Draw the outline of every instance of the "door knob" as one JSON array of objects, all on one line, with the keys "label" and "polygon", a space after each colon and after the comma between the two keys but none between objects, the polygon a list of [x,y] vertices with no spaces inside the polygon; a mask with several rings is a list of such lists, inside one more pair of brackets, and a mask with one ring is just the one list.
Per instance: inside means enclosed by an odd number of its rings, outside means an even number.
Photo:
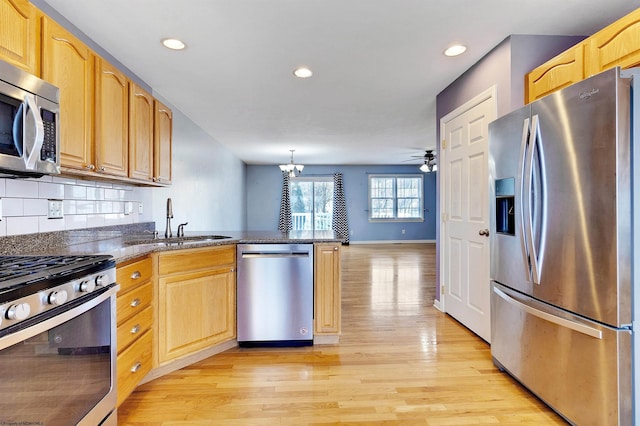
[{"label": "door knob", "polygon": [[488,236],[490,235],[490,231],[488,229],[484,229],[479,231],[479,235],[484,236]]}]

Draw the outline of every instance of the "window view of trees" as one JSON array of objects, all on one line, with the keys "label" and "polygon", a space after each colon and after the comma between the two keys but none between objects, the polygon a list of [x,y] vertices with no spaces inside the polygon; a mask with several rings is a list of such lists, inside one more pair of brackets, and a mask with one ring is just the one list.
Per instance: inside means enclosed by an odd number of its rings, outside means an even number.
[{"label": "window view of trees", "polygon": [[334,185],[333,178],[297,178],[291,180],[291,188],[290,192],[293,230],[328,230],[332,229],[333,195]]},{"label": "window view of trees", "polygon": [[370,208],[369,212],[371,220],[423,220],[423,177],[420,175],[371,175],[369,179],[369,198]]}]

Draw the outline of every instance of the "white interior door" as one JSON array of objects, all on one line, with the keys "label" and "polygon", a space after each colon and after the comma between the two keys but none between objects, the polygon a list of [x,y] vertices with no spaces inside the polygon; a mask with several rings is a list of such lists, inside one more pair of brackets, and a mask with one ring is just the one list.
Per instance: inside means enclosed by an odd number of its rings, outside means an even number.
[{"label": "white interior door", "polygon": [[490,251],[488,233],[489,226],[488,123],[497,118],[496,92],[494,86],[441,119],[440,185],[442,220],[441,234],[442,248],[440,257],[442,274],[441,282],[445,291],[441,295],[441,304],[444,310],[486,341],[490,343],[490,304],[489,259]]}]

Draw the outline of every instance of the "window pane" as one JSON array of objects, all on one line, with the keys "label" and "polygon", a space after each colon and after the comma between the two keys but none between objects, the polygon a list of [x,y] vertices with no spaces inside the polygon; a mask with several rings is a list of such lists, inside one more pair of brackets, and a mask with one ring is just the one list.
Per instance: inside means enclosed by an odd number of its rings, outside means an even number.
[{"label": "window pane", "polygon": [[333,192],[334,185],[332,181],[326,182],[314,181],[314,230],[328,230],[332,229]]},{"label": "window pane", "polygon": [[314,179],[306,180],[301,177],[291,181],[291,189],[290,193],[293,228],[295,230],[332,230],[333,192],[333,188],[334,184],[332,179],[325,181]]},{"label": "window pane", "polygon": [[423,220],[423,183],[423,177],[420,175],[376,175],[369,177],[369,192],[370,219],[395,220]]}]

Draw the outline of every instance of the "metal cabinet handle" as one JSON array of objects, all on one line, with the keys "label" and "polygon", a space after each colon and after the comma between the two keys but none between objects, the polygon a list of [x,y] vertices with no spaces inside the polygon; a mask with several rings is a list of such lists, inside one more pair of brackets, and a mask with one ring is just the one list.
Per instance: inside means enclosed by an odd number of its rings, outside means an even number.
[{"label": "metal cabinet handle", "polygon": [[141,301],[139,298],[136,298],[132,300],[130,306],[132,307],[136,307],[140,305]]},{"label": "metal cabinet handle", "polygon": [[335,246],[333,250],[335,251],[338,251],[339,248],[336,246],[336,248]]},{"label": "metal cabinet handle", "polygon": [[140,369],[142,365],[141,362],[137,362],[131,367],[130,371],[133,373],[136,373]]},{"label": "metal cabinet handle", "polygon": [[139,279],[141,277],[141,273],[139,271],[135,271],[135,272],[131,274],[131,279],[134,280]]},{"label": "metal cabinet handle", "polygon": [[131,330],[131,334],[138,334],[136,333],[140,332],[141,328],[139,324],[136,324]]},{"label": "metal cabinet handle", "polygon": [[89,170],[94,170],[95,168],[96,167],[92,164],[89,164],[84,167]]},{"label": "metal cabinet handle", "polygon": [[490,233],[489,229],[483,229],[485,230],[480,230],[479,233],[480,236],[489,236],[490,234]]}]

